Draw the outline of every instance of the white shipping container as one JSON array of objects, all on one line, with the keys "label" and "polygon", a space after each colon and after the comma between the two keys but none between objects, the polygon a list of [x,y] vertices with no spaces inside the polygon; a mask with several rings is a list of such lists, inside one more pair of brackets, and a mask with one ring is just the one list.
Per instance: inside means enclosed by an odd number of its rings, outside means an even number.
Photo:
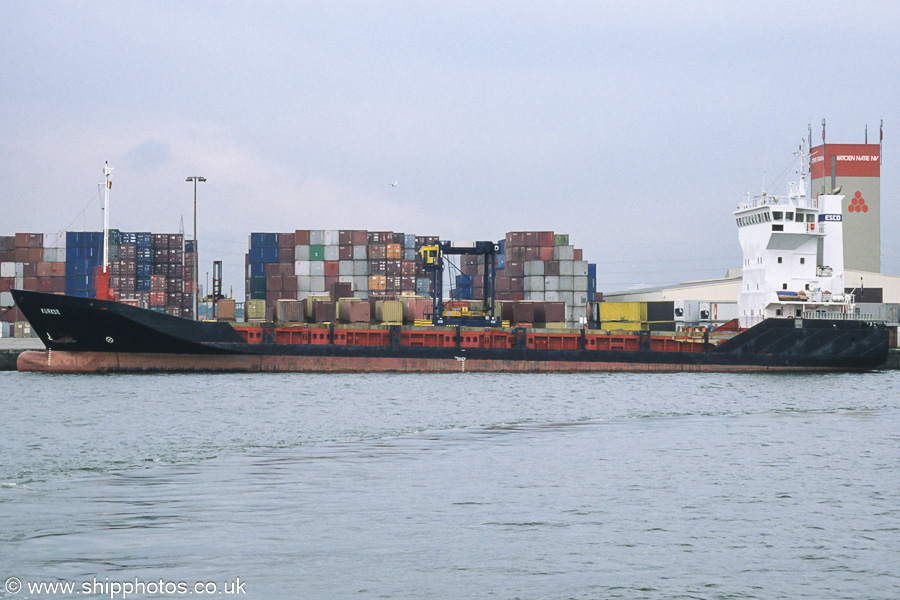
[{"label": "white shipping container", "polygon": [[354,278],[351,273],[350,275],[339,275],[338,280],[339,283],[347,283],[351,284],[351,291],[354,282]]},{"label": "white shipping container", "polygon": [[566,246],[554,246],[553,256],[554,260],[567,261],[574,261],[574,247],[570,245]]},{"label": "white shipping container", "polygon": [[545,288],[544,283],[544,278],[539,276],[525,276],[524,279],[524,284],[525,292],[543,292]]},{"label": "white shipping container", "polygon": [[323,293],[326,291],[325,286],[325,279],[324,275],[320,276],[311,276],[309,279],[309,291],[312,293]]},{"label": "white shipping container", "polygon": [[2,292],[0,295],[0,308],[13,307],[14,303],[12,296],[10,292]]},{"label": "white shipping container", "polygon": [[570,260],[563,261],[559,261],[560,269],[559,276],[574,276],[574,262]]},{"label": "white shipping container", "polygon": [[324,248],[324,259],[328,261],[336,261],[340,259],[339,246],[337,245],[326,245]]},{"label": "white shipping container", "polygon": [[547,290],[549,291],[545,291],[545,301],[550,302],[560,302],[559,291],[551,291]]},{"label": "white shipping container", "polygon": [[588,265],[587,261],[574,261],[573,268],[573,272],[574,276],[579,277],[583,276],[584,277],[588,277]]},{"label": "white shipping container", "polygon": [[534,260],[532,261],[525,261],[524,266],[524,272],[525,276],[544,276],[544,265],[543,261]]},{"label": "white shipping container", "polygon": [[294,274],[299,277],[300,276],[307,276],[311,275],[311,262],[307,260],[297,260],[294,264]]},{"label": "white shipping container", "polygon": [[298,291],[297,295],[297,299],[301,301],[305,301],[309,295],[309,291]]},{"label": "white shipping container", "polygon": [[353,275],[358,276],[368,275],[368,262],[364,260],[353,260]]},{"label": "white shipping container", "polygon": [[[323,233],[323,244],[327,246],[331,245],[335,246],[339,246],[339,230],[325,230]],[[326,258],[326,260],[338,260],[336,259],[330,259]]]},{"label": "white shipping container", "polygon": [[588,280],[587,276],[574,276],[574,284],[573,291],[580,292],[586,292],[588,288]]},{"label": "white shipping container", "polygon": [[544,278],[545,287],[545,291],[550,292],[550,291],[557,292],[560,290],[560,276],[548,276]]},{"label": "white shipping container", "polygon": [[57,251],[57,262],[66,262],[66,248],[58,248]]},{"label": "white shipping container", "polygon": [[339,276],[352,276],[354,273],[354,265],[352,260],[340,260],[339,263]]},{"label": "white shipping container", "polygon": [[354,298],[361,299],[367,299],[368,297],[368,291],[366,290],[356,290],[352,293],[354,294]]},{"label": "white shipping container", "polygon": [[354,245],[352,248],[354,261],[363,261],[367,260],[367,246],[363,245]]},{"label": "white shipping container", "polygon": [[0,338],[9,338],[13,337],[13,331],[14,329],[12,324],[7,322],[0,322]]},{"label": "white shipping container", "polygon": [[738,306],[736,302],[710,302],[709,304],[710,322],[721,324],[740,317],[739,316]]},{"label": "white shipping container", "polygon": [[297,277],[297,288],[299,292],[310,292],[310,275],[302,275]]},{"label": "white shipping container", "polygon": [[[15,265],[15,277],[18,278],[23,278],[24,276],[24,263],[20,262],[16,262]],[[17,287],[21,288],[21,286]]]},{"label": "white shipping container", "polygon": [[45,248],[43,251],[43,262],[59,262],[58,257],[58,250],[55,248]]},{"label": "white shipping container", "polygon": [[353,281],[353,289],[357,292],[368,292],[369,280],[368,276],[354,276]]},{"label": "white shipping container", "polygon": [[533,292],[525,291],[525,301],[534,301],[541,302],[545,301],[545,292],[539,291],[531,291]]},{"label": "white shipping container", "polygon": [[559,278],[559,287],[560,291],[567,292],[572,292],[575,290],[574,283],[574,277],[569,275],[561,275]]},{"label": "white shipping container", "polygon": [[0,277],[16,277],[16,262],[2,262],[0,265]]},{"label": "white shipping container", "polygon": [[569,306],[574,305],[574,293],[570,291],[559,291],[559,301],[565,302]]},{"label": "white shipping container", "polygon": [[319,276],[324,277],[324,261],[310,261],[310,276]]},{"label": "white shipping container", "polygon": [[295,261],[310,261],[310,247],[307,245],[295,245]]},{"label": "white shipping container", "polygon": [[325,230],[310,230],[310,245],[325,245]]}]

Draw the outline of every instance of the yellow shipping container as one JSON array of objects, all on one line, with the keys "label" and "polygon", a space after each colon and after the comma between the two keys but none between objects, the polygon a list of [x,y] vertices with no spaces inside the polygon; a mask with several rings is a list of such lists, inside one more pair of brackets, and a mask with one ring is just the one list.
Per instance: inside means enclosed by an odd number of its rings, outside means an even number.
[{"label": "yellow shipping container", "polygon": [[638,326],[634,329],[640,329],[640,324],[647,321],[647,302],[601,302],[597,304],[599,316],[598,320],[602,322],[615,322],[625,324],[635,323]]},{"label": "yellow shipping container", "polygon": [[632,331],[649,330],[649,324],[645,322],[635,322],[613,321],[603,321],[601,325],[600,329],[610,331]]},{"label": "yellow shipping container", "polygon": [[403,319],[403,303],[398,300],[380,300],[376,302],[376,320],[383,323],[402,323]]},{"label": "yellow shipping container", "polygon": [[266,300],[254,299],[246,301],[246,318],[256,320],[266,320]]}]

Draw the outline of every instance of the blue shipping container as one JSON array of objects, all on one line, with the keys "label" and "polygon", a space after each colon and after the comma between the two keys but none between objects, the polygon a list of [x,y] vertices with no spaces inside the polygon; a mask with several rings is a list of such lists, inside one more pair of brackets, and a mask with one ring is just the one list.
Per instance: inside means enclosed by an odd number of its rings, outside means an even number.
[{"label": "blue shipping container", "polygon": [[250,262],[250,273],[251,277],[265,277],[265,263],[259,262]]}]

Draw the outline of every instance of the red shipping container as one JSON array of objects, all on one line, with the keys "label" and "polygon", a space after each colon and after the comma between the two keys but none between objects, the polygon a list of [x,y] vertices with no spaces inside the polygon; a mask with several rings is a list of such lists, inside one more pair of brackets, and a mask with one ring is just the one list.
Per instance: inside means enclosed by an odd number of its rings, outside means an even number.
[{"label": "red shipping container", "polygon": [[541,260],[541,247],[536,247],[530,246],[525,248],[525,261],[537,260]]},{"label": "red shipping container", "polygon": [[387,244],[375,243],[369,245],[367,251],[369,259],[383,260],[387,258],[386,245]]},{"label": "red shipping container", "polygon": [[555,243],[555,236],[553,231],[547,231],[543,232],[539,232],[540,246],[549,247],[553,247]]},{"label": "red shipping container", "polygon": [[507,277],[524,277],[524,262],[507,262],[505,267],[504,272]]},{"label": "red shipping container", "polygon": [[401,275],[410,275],[415,276],[416,270],[416,265],[415,261],[407,261],[405,260],[401,262]]},{"label": "red shipping container", "polygon": [[14,237],[15,241],[15,248],[27,248],[28,244],[29,234],[25,233],[16,233]]},{"label": "red shipping container", "polygon": [[559,276],[560,272],[560,265],[559,261],[553,260],[544,261],[544,272],[545,276]]},{"label": "red shipping container", "polygon": [[310,245],[310,230],[295,230],[294,235],[294,245]]},{"label": "red shipping container", "polygon": [[264,266],[266,276],[275,276],[280,275],[280,268],[279,263],[265,263],[265,268]]},{"label": "red shipping container", "polygon": [[38,262],[36,268],[38,277],[48,277],[52,275],[51,265],[54,263],[42,262]]},{"label": "red shipping container", "polygon": [[[278,247],[281,249],[289,249],[293,250],[295,243],[295,235],[292,231],[291,233],[280,233],[278,236]],[[280,251],[279,253],[280,257],[282,254]],[[293,256],[292,252],[290,256]]]},{"label": "red shipping container", "polygon": [[352,245],[344,245],[343,243],[339,247],[339,260],[353,260],[353,249]]},{"label": "red shipping container", "polygon": [[539,259],[544,261],[553,260],[554,256],[554,247],[550,246],[545,247],[541,247],[539,251]]},{"label": "red shipping container", "polygon": [[286,276],[290,276],[294,275],[294,266],[293,261],[289,263],[278,263],[279,268],[277,274],[282,276],[282,277]]},{"label": "red shipping container", "polygon": [[38,291],[45,292],[49,293],[53,291],[51,282],[53,278],[49,277],[42,277],[38,278]]},{"label": "red shipping container", "polygon": [[583,249],[579,249],[575,248],[577,249],[573,249],[574,259],[576,261],[582,261],[583,259]]},{"label": "red shipping container", "polygon": [[509,264],[509,262],[524,262],[526,254],[525,248],[521,246],[515,247],[508,247],[505,249],[506,263]]},{"label": "red shipping container", "polygon": [[352,245],[352,230],[339,230],[338,243],[340,245]]},{"label": "red shipping container", "polygon": [[66,282],[65,277],[50,277],[51,287],[51,293],[65,293],[66,289]]},{"label": "red shipping container", "polygon": [[15,285],[15,278],[7,277],[3,278],[0,278],[0,292],[9,292]]},{"label": "red shipping container", "polygon": [[298,277],[294,275],[282,275],[282,288],[286,293],[290,293],[290,297],[292,298],[296,296],[296,292],[298,288]]},{"label": "red shipping container", "polygon": [[524,299],[524,277],[509,277],[510,285],[510,292],[518,292],[522,293],[522,299]]},{"label": "red shipping container", "polygon": [[512,247],[522,247],[526,245],[525,232],[510,232],[506,234],[506,246],[507,250]]},{"label": "red shipping container", "polygon": [[368,241],[367,230],[353,230],[351,233],[351,245],[367,245]]},{"label": "red shipping container", "polygon": [[527,247],[541,247],[540,238],[540,232],[529,231],[524,233],[524,237],[525,241],[524,245]]},{"label": "red shipping container", "polygon": [[266,277],[267,283],[267,291],[271,290],[274,291],[281,291],[283,284],[283,278],[279,275],[271,275]]},{"label": "red shipping container", "polygon": [[339,280],[338,276],[325,276],[325,286],[326,290],[330,290],[332,285],[338,282]]},{"label": "red shipping container", "polygon": [[39,263],[33,262],[24,262],[23,265],[23,273],[24,277],[37,277],[37,264]]},{"label": "red shipping container", "polygon": [[353,298],[352,284],[348,282],[336,282],[329,286],[330,298],[335,302],[341,298]]},{"label": "red shipping container", "polygon": [[324,275],[327,277],[333,277],[337,278],[339,275],[339,261],[324,261]]}]

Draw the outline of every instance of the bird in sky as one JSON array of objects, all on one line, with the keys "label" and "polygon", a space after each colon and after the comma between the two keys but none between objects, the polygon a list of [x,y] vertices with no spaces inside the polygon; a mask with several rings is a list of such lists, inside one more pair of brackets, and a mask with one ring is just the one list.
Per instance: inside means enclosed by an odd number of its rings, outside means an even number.
[{"label": "bird in sky", "polygon": [[397,187],[399,182],[400,181],[396,181],[391,184],[391,187]]}]

